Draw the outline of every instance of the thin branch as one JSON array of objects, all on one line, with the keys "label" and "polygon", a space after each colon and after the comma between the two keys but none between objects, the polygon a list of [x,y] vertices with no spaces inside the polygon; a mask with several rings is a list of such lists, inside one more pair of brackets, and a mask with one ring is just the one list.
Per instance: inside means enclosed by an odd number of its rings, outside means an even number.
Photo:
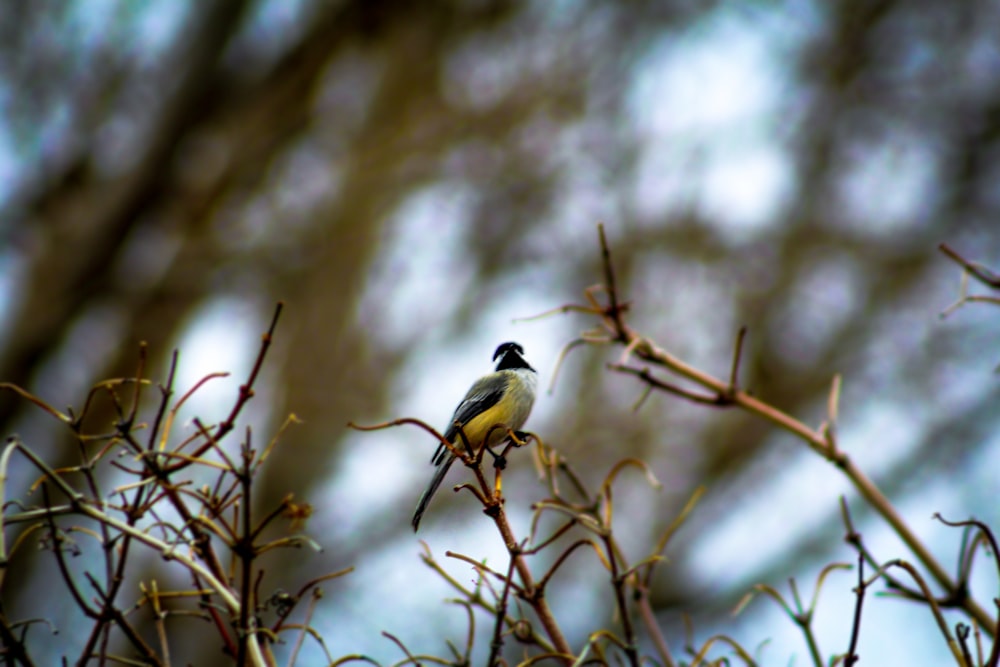
[{"label": "thin branch", "polygon": [[[610,330],[621,345],[634,346],[634,355],[645,362],[661,367],[708,390],[715,398],[707,398],[685,390],[663,389],[697,402],[717,404],[730,402],[743,410],[756,415],[799,438],[813,450],[841,469],[867,503],[875,509],[892,528],[936,581],[952,595],[957,589],[956,583],[868,476],[863,473],[845,453],[837,449],[824,429],[814,429],[776,408],[741,390],[732,391],[728,382],[722,381],[680,360],[633,330],[625,324],[617,307],[610,253],[603,231],[599,229],[607,288],[611,304],[602,315],[603,324]],[[996,622],[985,609],[969,596],[962,601],[963,608],[992,636],[997,632]],[[643,370],[629,369],[615,369],[638,376],[647,382],[655,379],[647,372],[648,379],[643,376]]]},{"label": "thin branch", "polygon": [[986,286],[1000,289],[1000,274],[995,273],[981,264],[967,260],[963,257],[946,243],[941,243],[939,246],[940,251],[960,265],[971,275]]},{"label": "thin branch", "polygon": [[[497,664],[503,645],[503,628],[510,591],[512,587],[515,559],[510,559],[507,571],[502,588],[495,615],[494,629],[490,647],[490,654],[487,663],[487,667],[492,667]],[[472,640],[470,635],[469,643]]]},{"label": "thin branch", "polygon": [[857,644],[859,639],[862,614],[862,610],[866,588],[864,574],[864,556],[859,551],[858,558],[858,585],[855,590],[855,593],[857,598],[854,611],[851,636],[847,652],[845,655],[844,667],[851,667],[860,659],[857,653]]}]

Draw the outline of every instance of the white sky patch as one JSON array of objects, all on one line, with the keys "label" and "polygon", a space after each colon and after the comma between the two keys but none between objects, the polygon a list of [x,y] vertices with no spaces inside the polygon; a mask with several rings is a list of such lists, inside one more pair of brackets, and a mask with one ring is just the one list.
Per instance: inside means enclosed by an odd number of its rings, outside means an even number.
[{"label": "white sky patch", "polygon": [[781,90],[773,34],[753,24],[720,18],[710,22],[704,30],[691,32],[685,37],[671,33],[651,49],[644,62],[638,63],[631,104],[636,122],[643,132],[655,136],[670,136],[679,133],[706,133],[745,123],[760,115],[772,112]]},{"label": "white sky patch", "polygon": [[259,0],[252,3],[244,19],[240,31],[229,44],[224,59],[228,65],[242,73],[255,71],[268,62],[274,60],[286,49],[294,44],[296,40],[302,33],[317,4],[306,0]]},{"label": "white sky patch", "polygon": [[[741,499],[741,512],[719,522],[713,531],[691,545],[684,558],[698,565],[698,579],[716,589],[738,582],[743,574],[774,562],[815,528],[816,515],[838,505],[840,495],[848,497],[856,527],[875,556],[884,561],[899,557],[915,562],[913,556],[889,526],[878,517],[861,514],[861,501],[844,475],[814,453],[782,447],[769,455],[780,461],[773,467],[780,471],[754,496]],[[949,655],[943,642],[935,642],[935,622],[927,609],[904,601],[873,595],[884,588],[876,584],[866,600],[859,652],[871,664],[945,664]],[[928,424],[907,404],[870,403],[841,423],[840,446],[870,478],[876,479],[909,453]],[[950,521],[968,518],[968,499],[954,492],[954,480],[943,477],[924,485],[919,494],[906,494],[896,508],[909,526],[947,568],[956,560],[961,537],[960,529],[950,528],[932,518],[937,511]],[[744,628],[734,635],[751,643],[771,639],[762,655],[783,665],[794,654],[802,662],[809,656],[799,632],[789,620],[774,611],[772,601],[761,599],[743,613],[750,618]],[[836,620],[851,619],[856,599],[851,591],[857,576],[855,572],[832,575],[821,596],[814,629],[825,655],[844,651],[847,645],[851,623]],[[807,604],[821,566],[831,561],[857,562],[855,553],[835,538],[831,538],[831,555],[822,562],[793,572]],[[977,597],[988,597],[996,588],[995,568],[989,557],[981,553],[973,583]],[[885,643],[884,636],[913,636],[916,632],[927,641]],[[988,475],[997,468],[984,458],[977,469]],[[731,627],[711,628],[698,628],[699,634],[731,630]],[[786,582],[768,581],[783,593],[789,595]],[[1000,460],[1000,438],[990,456]],[[995,517],[979,517],[991,522]]]},{"label": "white sky patch", "polygon": [[[179,360],[174,394],[178,398],[211,373],[228,372],[228,377],[213,379],[207,382],[190,398],[181,412],[180,424],[187,428],[195,428],[189,421],[197,416],[206,425],[218,422],[228,415],[238,395],[239,386],[244,383],[255,359],[259,346],[262,323],[254,305],[230,298],[223,297],[208,302],[192,314],[189,325],[182,330],[176,346],[179,351]],[[265,406],[261,402],[254,413],[259,414]]]},{"label": "white sky patch", "polygon": [[[781,445],[766,455],[773,461],[765,473],[770,479],[753,496],[741,499],[740,512],[720,521],[685,556],[698,565],[699,577],[704,582],[738,581],[744,573],[765,567],[776,560],[815,530],[815,512],[837,507],[841,494],[853,499],[856,495],[846,478],[828,462],[812,452],[806,452],[798,441]],[[926,424],[904,406],[893,407],[881,402],[866,405],[860,413],[850,414],[850,422],[841,423],[838,440],[841,447],[872,479],[885,472],[910,451]],[[734,554],[739,554],[736,568]]]},{"label": "white sky patch", "polygon": [[[848,409],[847,414],[841,417],[842,424],[838,426],[840,446],[870,478],[874,479],[887,472],[912,451],[920,436],[928,427],[928,414],[914,415],[912,405],[885,401],[866,402],[857,409]],[[844,417],[849,417],[849,423],[844,421]]]},{"label": "white sky patch", "polygon": [[782,205],[794,186],[788,156],[772,141],[762,139],[740,151],[722,155],[712,154],[705,166],[700,200],[701,208],[709,221],[719,221],[729,237],[738,241],[755,235],[758,230],[776,221]]},{"label": "white sky patch", "polygon": [[938,156],[934,147],[912,135],[896,133],[886,137],[882,144],[856,146],[856,154],[849,158],[846,171],[840,185],[843,221],[859,232],[882,235],[899,232],[926,218],[927,213],[937,209],[934,202],[928,201],[929,194],[938,191],[934,184],[937,177]]},{"label": "white sky patch", "polygon": [[[982,488],[990,488],[995,483],[996,475],[995,471],[1000,470],[1000,432],[993,437],[990,444],[976,450],[976,464],[970,467],[968,485],[969,489]],[[995,525],[1000,516],[985,517]],[[1000,559],[1000,553],[996,556]]]},{"label": "white sky patch", "polygon": [[[173,45],[175,35],[187,17],[189,3],[179,3],[172,0],[152,0],[142,3],[130,3],[117,0],[96,0],[92,2],[71,3],[55,28],[59,33],[59,38],[69,42],[63,48],[75,55],[70,67],[81,72],[92,65],[95,58],[103,58],[98,54],[114,45],[124,59],[131,59],[134,70],[161,63],[165,52]],[[19,140],[9,137],[10,127],[0,128],[0,206],[18,187],[16,173],[25,173],[24,163],[57,164],[80,149],[75,125],[76,103],[82,102],[65,97],[52,101],[42,118],[36,119],[31,145],[22,138],[20,147],[14,144]],[[117,121],[116,114],[111,114],[99,134],[93,157],[98,170],[107,170],[109,163],[116,169],[125,169],[128,165],[122,163],[123,156],[135,151],[122,149],[136,138],[131,135],[138,130],[130,123]],[[19,149],[24,159],[19,162],[16,153]]]},{"label": "white sky patch", "polygon": [[[382,250],[373,265],[361,308],[365,319],[375,319],[374,329],[391,346],[411,345],[418,335],[435,332],[434,322],[447,320],[462,298],[467,298],[475,267],[463,259],[465,253],[461,240],[471,201],[470,194],[460,186],[445,183],[420,190],[409,197],[386,223],[383,231]],[[393,303],[384,302],[389,297]]]},{"label": "white sky patch", "polygon": [[290,33],[294,34],[292,27],[303,21],[303,11],[310,4],[304,0],[261,0],[253,4],[253,11],[248,20],[246,30],[246,39],[260,39],[266,37],[284,36],[285,39],[291,39]]},{"label": "white sky patch", "polygon": [[188,17],[189,5],[168,0],[148,0],[140,5],[142,11],[138,12],[134,52],[137,57],[151,64],[158,62],[174,43],[177,31],[183,27]]},{"label": "white sky patch", "polygon": [[[73,3],[68,5],[67,22],[70,34],[74,40],[91,48],[107,38],[107,31],[109,27],[109,18],[119,12],[122,5],[119,0],[95,0],[87,2]],[[153,32],[147,32],[142,35],[142,39],[147,38],[153,38]]]},{"label": "white sky patch", "polygon": [[[531,229],[527,247],[535,249],[546,249],[556,242],[564,246],[557,251],[563,257],[563,247],[575,258],[595,256],[597,240],[597,223],[602,221],[609,230],[622,223],[620,200],[622,194],[606,155],[601,154],[601,147],[590,140],[590,136],[596,135],[600,132],[585,121],[565,126],[549,126],[540,119],[535,128],[525,134],[525,142],[550,148],[547,156],[539,156],[539,160],[547,160],[559,175],[557,201],[546,224]],[[536,132],[547,137],[544,141],[533,136]]]},{"label": "white sky patch", "polygon": [[761,569],[778,559],[814,529],[813,520],[817,508],[836,507],[839,496],[848,492],[848,484],[828,463],[817,456],[797,448],[782,446],[780,450],[767,453],[774,462],[766,473],[771,477],[753,496],[740,499],[739,511],[719,520],[701,539],[689,545],[684,559],[695,565],[698,579],[715,590],[720,590],[740,582],[747,572]]},{"label": "white sky patch", "polygon": [[[433,470],[430,461],[434,448],[433,438],[415,426],[404,426],[375,433],[352,433],[345,437],[342,447],[343,455],[337,463],[336,473],[319,491],[324,497],[314,504],[327,508],[322,518],[323,527],[318,533],[326,536],[324,544],[333,544],[339,535],[349,539],[364,530],[380,517],[406,512],[416,506],[420,481],[425,475],[428,481]],[[386,420],[414,415],[401,411],[399,415],[386,415]],[[417,465],[421,457],[427,466]],[[372,465],[372,461],[378,461],[378,467]]]},{"label": "white sky patch", "polygon": [[733,232],[749,234],[773,221],[793,183],[790,166],[774,129],[788,74],[779,67],[782,39],[772,27],[736,21],[724,15],[703,29],[680,39],[674,34],[658,43],[638,65],[630,105],[640,135],[648,142],[639,166],[637,188],[638,209],[647,217],[658,221],[667,210],[697,201],[711,221],[717,221],[731,237]]},{"label": "white sky patch", "polygon": [[[88,50],[99,47],[109,39],[109,27],[115,27],[121,32],[110,37],[126,48],[131,55],[146,65],[154,64],[160,61],[167,49],[172,46],[178,30],[184,25],[190,7],[188,3],[179,3],[172,0],[146,0],[142,3],[123,2],[119,0],[90,0],[70,5],[68,33]],[[109,25],[109,17],[121,18],[124,23]]]}]

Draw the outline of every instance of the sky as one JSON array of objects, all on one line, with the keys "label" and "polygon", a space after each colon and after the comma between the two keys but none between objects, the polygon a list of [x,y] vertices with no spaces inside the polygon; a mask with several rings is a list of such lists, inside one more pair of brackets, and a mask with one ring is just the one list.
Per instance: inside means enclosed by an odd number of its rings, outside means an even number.
[{"label": "sky", "polygon": [[[651,222],[695,196],[733,248],[775,223],[795,178],[784,143],[797,116],[787,58],[823,19],[810,2],[791,3],[792,19],[759,8],[752,22],[739,12],[724,12],[684,38],[656,42],[637,59],[627,91],[633,126],[646,140],[635,187],[639,217]],[[413,329],[432,332],[418,340],[393,389],[395,414],[416,415],[442,427],[474,378],[491,370],[490,356],[499,341],[522,342],[530,361],[541,371],[544,388],[569,329],[563,320],[517,321],[567,301],[542,271],[513,278],[502,306],[485,313],[461,337],[433,331],[433,316],[420,306],[434,299],[439,312],[455,312],[474,282],[459,253],[468,221],[470,195],[454,183],[438,183],[418,191],[395,212],[363,302],[390,293],[394,301],[374,310],[378,333],[399,347],[413,344]],[[398,657],[394,646],[379,634],[382,628],[397,634],[415,651],[441,652],[441,632],[460,642],[465,628],[464,612],[441,602],[450,592],[418,559],[423,539],[439,558],[447,548],[502,563],[504,552],[483,522],[472,522],[470,533],[445,535],[431,522],[417,538],[406,534],[357,566],[356,584],[335,584],[315,623],[334,654],[361,652],[385,661]],[[770,456],[781,457],[780,471],[758,497],[740,499],[740,510],[717,524],[680,557],[695,563],[698,582],[707,588],[730,581],[738,571],[768,562],[815,529],[816,508],[835,506],[840,495],[853,496],[844,479],[797,443],[786,443]],[[348,435],[349,449],[315,506],[352,510],[315,518],[310,528],[335,543],[338,534],[361,530],[400,503],[407,514],[431,466],[424,465],[434,447],[419,432],[400,430],[387,437]],[[926,145],[902,132],[858,166],[844,184],[857,206],[845,213],[845,224],[855,225],[860,236],[891,233],[919,213],[923,193],[934,176]],[[233,331],[260,331],[256,310],[224,298],[207,304],[180,335],[182,387],[209,372],[227,369],[233,375],[212,385],[222,411],[255,355],[259,338],[253,333],[234,346]],[[886,400],[844,407],[840,445],[872,475],[908,455],[917,436],[936,416],[932,411],[915,417],[906,405]],[[865,664],[931,664],[950,655],[937,634],[910,632],[916,624],[929,628],[928,612],[902,601],[878,597],[865,608],[868,615],[860,645]],[[799,632],[768,600],[759,600],[735,622],[734,635],[752,645],[767,638],[760,650],[762,664],[807,664],[808,654]],[[955,533],[930,518],[936,510],[953,519],[962,518],[962,503],[943,482],[928,480],[920,494],[910,494],[898,509],[951,560]],[[831,575],[817,615],[817,634],[826,656],[844,651],[851,630],[854,572]],[[858,287],[850,267],[818,262],[816,288],[803,287],[804,300],[822,292],[824,316],[812,321],[818,333],[848,307]],[[130,47],[148,56],[163,48],[183,17],[172,3],[158,1],[139,14],[139,28]],[[541,392],[529,426],[542,430],[571,400],[557,388],[554,393]],[[0,183],[10,183],[22,160],[7,129],[0,126]],[[0,314],[16,296],[17,256],[0,254]],[[266,4],[254,31],[294,25],[295,19],[274,2]],[[864,532],[877,553],[898,553],[897,539],[885,529],[869,525]],[[949,392],[983,392],[994,378],[978,377],[950,384],[941,401],[959,400]],[[101,27],[98,7],[80,3],[80,40]],[[820,566],[809,562],[796,577],[808,596]],[[1000,439],[985,451],[981,472],[1000,466]],[[984,572],[975,579],[984,600],[992,598],[997,583]],[[579,609],[599,609],[600,601],[582,596],[567,603]],[[371,484],[369,457],[380,460],[379,487]],[[703,180],[684,178],[696,154]],[[318,647],[307,642],[303,665],[319,659]],[[470,88],[466,95],[496,95],[494,87]],[[583,177],[580,193],[567,192],[567,200],[588,200]],[[452,570],[467,581],[472,575],[459,565]],[[725,628],[700,628],[701,639]],[[51,132],[58,133],[61,121],[55,112]],[[202,394],[201,412],[214,399]],[[906,642],[885,642],[886,637],[908,637]],[[420,243],[433,230],[434,244]],[[386,495],[382,487],[406,491]],[[891,195],[881,196],[891,178]],[[853,561],[846,546],[839,553]],[[274,416],[257,416],[262,425]]]}]

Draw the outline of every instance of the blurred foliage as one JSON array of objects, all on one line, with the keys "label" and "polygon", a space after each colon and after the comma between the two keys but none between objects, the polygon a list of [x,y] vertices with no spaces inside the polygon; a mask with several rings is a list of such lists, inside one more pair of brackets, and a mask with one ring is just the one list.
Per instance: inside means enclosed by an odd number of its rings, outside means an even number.
[{"label": "blurred foliage", "polygon": [[[791,415],[820,419],[831,375],[843,373],[845,423],[878,399],[906,416],[913,445],[873,475],[891,497],[914,492],[935,475],[960,479],[996,429],[996,389],[978,390],[997,355],[984,353],[989,329],[972,314],[938,326],[935,315],[951,301],[956,270],[934,251],[944,239],[966,256],[988,262],[1000,253],[996,176],[1000,171],[1000,5],[991,1],[684,2],[513,3],[487,0],[254,2],[212,0],[195,3],[4,3],[0,5],[3,177],[0,223],[0,380],[18,384],[56,405],[74,400],[99,379],[130,375],[140,340],[165,363],[178,336],[211,304],[229,300],[258,312],[257,331],[278,298],[289,304],[272,358],[264,419],[297,413],[305,423],[286,436],[302,465],[274,469],[262,480],[263,502],[315,495],[342,459],[346,421],[394,416],[395,379],[414,349],[445,348],[517,294],[556,307],[598,276],[594,224],[605,219],[618,261],[621,292],[638,303],[637,320],[665,346],[705,367],[724,370],[738,326],[749,326],[742,384]],[[689,541],[731,514],[739,499],[759,492],[791,454],[765,422],[653,399],[635,417],[627,408],[639,397],[633,382],[603,378],[604,357],[576,358],[557,387],[559,417],[544,425],[544,439],[604,470],[623,455],[641,455],[669,486],[653,527],[665,525],[700,483],[711,488],[701,519],[687,528]],[[700,592],[682,562],[661,570],[652,599],[659,612],[717,613],[743,590]],[[70,461],[71,454],[22,403],[0,394],[0,429]],[[815,530],[749,581],[771,578],[836,542],[837,508],[816,508]],[[714,94],[760,102],[750,77],[712,80],[728,61],[745,57],[756,50],[767,99],[734,116],[712,117]],[[397,513],[337,549],[338,568],[406,532],[410,492]],[[22,598],[31,581],[7,582],[6,600]],[[662,74],[686,94],[648,84]],[[988,491],[964,491],[968,503],[983,502]]]}]

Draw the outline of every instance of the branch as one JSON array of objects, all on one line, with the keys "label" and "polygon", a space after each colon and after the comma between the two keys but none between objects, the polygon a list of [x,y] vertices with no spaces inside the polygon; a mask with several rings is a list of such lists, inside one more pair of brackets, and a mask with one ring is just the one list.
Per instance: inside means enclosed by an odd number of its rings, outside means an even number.
[{"label": "branch", "polygon": [[[958,590],[955,581],[920,540],[870,478],[865,475],[846,454],[836,447],[832,425],[835,421],[835,394],[839,393],[839,381],[835,381],[831,397],[829,421],[818,429],[814,429],[780,410],[733,386],[732,379],[736,377],[736,368],[731,369],[730,381],[722,381],[678,359],[629,327],[623,320],[615,291],[611,256],[603,231],[599,228],[609,304],[600,315],[602,323],[611,333],[615,341],[629,349],[637,358],[666,370],[708,390],[719,401],[727,401],[739,408],[757,416],[794,435],[841,470],[859,493],[887,522],[936,581],[951,594]],[[996,622],[985,609],[970,597],[966,596],[961,605],[993,637],[996,632]],[[737,357],[742,345],[742,334],[737,341]]]}]

